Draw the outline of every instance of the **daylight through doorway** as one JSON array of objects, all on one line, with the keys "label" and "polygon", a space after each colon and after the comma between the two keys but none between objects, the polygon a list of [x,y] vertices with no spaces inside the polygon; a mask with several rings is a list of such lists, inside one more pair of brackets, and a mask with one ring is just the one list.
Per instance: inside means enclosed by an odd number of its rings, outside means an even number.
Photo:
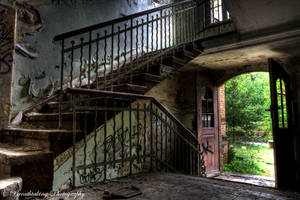
[{"label": "daylight through doorway", "polygon": [[[221,169],[222,173],[215,178],[247,183],[269,187],[275,187],[274,157],[272,127],[272,121],[269,108],[271,104],[269,73],[263,72],[256,72],[241,75],[233,78],[225,83],[226,125],[226,137],[222,140],[226,140],[228,145],[224,154],[223,169]],[[285,110],[282,109],[283,114],[280,116],[284,115]],[[281,124],[284,125],[284,117],[283,119]],[[281,98],[282,96],[277,97]]]}]

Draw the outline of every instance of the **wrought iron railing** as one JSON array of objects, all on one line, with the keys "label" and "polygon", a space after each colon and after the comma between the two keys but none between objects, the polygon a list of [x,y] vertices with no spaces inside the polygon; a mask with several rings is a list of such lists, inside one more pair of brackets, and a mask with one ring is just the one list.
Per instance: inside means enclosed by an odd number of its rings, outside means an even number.
[{"label": "wrought iron railing", "polygon": [[[163,170],[201,176],[205,175],[205,167],[197,138],[187,129],[164,107],[152,97],[148,96],[125,93],[87,89],[68,89],[68,93],[72,94],[73,116],[73,144],[72,185],[77,186],[104,181],[111,178],[124,176],[139,172]],[[83,128],[84,136],[81,142],[77,142],[79,137],[78,124],[79,122]],[[77,115],[85,116],[78,121]]]},{"label": "wrought iron railing", "polygon": [[[61,41],[60,87],[61,92],[67,87],[71,88],[78,87],[93,88],[105,90],[113,90],[115,84],[120,84],[121,79],[128,79],[132,82],[133,73],[139,70],[149,69],[151,63],[158,60],[162,61],[165,55],[171,54],[175,54],[176,49],[181,48],[197,39],[198,34],[204,31],[210,24],[216,22],[210,20],[212,14],[217,8],[219,14],[222,6],[215,7],[211,7],[212,0],[197,1],[189,0],[184,0],[179,2],[152,9],[109,21],[62,34],[55,37],[53,41]],[[221,20],[220,13],[217,19]],[[61,114],[61,105],[59,111]],[[61,128],[61,119],[59,125]],[[222,17],[222,21],[226,18]]]},{"label": "wrought iron railing", "polygon": [[[114,81],[118,80],[122,77],[130,75],[132,76],[132,72],[139,68],[145,67],[149,63],[148,61],[158,57],[163,54],[163,51],[194,40],[195,36],[194,13],[197,4],[191,0],[186,0],[181,2],[171,4],[124,17],[99,24],[56,36],[54,41],[61,41],[61,89],[65,87],[79,87],[83,86],[104,89],[113,87]],[[94,82],[95,86],[91,86]]]}]

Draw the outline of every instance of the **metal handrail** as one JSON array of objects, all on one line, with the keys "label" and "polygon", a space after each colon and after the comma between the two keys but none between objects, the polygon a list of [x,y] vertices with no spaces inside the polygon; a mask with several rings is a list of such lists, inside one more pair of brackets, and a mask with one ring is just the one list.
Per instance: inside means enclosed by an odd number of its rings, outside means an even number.
[{"label": "metal handrail", "polygon": [[60,41],[64,39],[68,38],[85,33],[108,26],[132,19],[133,18],[139,17],[145,15],[155,12],[165,9],[191,2],[193,2],[193,0],[184,0],[182,1],[166,5],[140,12],[136,13],[126,16],[101,23],[90,26],[72,31],[58,35],[54,37],[54,41]]}]

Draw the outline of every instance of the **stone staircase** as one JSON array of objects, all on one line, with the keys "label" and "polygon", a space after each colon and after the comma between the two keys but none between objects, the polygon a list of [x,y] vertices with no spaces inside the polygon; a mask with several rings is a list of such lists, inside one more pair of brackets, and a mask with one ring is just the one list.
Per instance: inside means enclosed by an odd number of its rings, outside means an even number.
[{"label": "stone staircase", "polygon": [[[59,111],[59,99],[58,95],[54,96],[26,111],[24,111],[22,121],[19,125],[5,128],[1,131],[0,160],[1,165],[0,174],[0,178],[19,177],[23,178],[23,191],[51,191],[53,182],[53,160],[67,149],[71,147],[73,143],[72,130],[73,132],[73,120],[71,100],[71,95],[65,90],[61,109],[62,111],[62,127],[58,129]],[[112,90],[115,92],[122,92],[140,94],[144,94],[164,79],[169,76],[201,53],[201,47],[193,43],[190,43],[179,49],[150,64],[148,69],[138,70],[134,71],[132,77],[128,76],[108,86],[106,90]],[[84,137],[83,133],[84,129],[82,120],[86,114],[90,120],[90,127],[94,127],[94,114],[77,113],[76,118],[77,139],[78,141]],[[95,97],[93,102],[98,105],[104,105],[104,97]],[[108,118],[111,118],[115,113],[109,111]],[[96,118],[104,123],[104,116]],[[95,88],[95,84],[91,84],[91,89]],[[88,134],[92,129],[87,128]],[[118,102],[122,104],[122,98]],[[102,78],[99,78],[100,83]]]}]

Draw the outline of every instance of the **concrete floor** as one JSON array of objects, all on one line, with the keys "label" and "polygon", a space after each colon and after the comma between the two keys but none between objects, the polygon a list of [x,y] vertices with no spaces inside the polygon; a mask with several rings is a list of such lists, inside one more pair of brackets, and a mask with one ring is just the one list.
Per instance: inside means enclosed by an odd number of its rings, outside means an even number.
[{"label": "concrete floor", "polygon": [[[139,188],[143,193],[140,195],[129,199],[132,200],[218,200],[222,199],[227,200],[259,200],[270,199],[275,200],[300,199],[300,194],[275,190],[275,189],[259,187],[252,185],[229,182],[205,178],[195,177],[169,173],[148,173],[150,174],[136,175],[130,178],[123,178],[104,184],[100,184],[88,186],[71,191],[73,193],[79,193],[84,194],[84,198],[75,198],[76,199],[98,200],[102,199],[104,191],[112,191],[123,187],[132,185]],[[52,197],[51,200],[59,200],[59,197]],[[75,199],[72,197],[66,198],[65,196],[64,200],[68,200]]]}]

